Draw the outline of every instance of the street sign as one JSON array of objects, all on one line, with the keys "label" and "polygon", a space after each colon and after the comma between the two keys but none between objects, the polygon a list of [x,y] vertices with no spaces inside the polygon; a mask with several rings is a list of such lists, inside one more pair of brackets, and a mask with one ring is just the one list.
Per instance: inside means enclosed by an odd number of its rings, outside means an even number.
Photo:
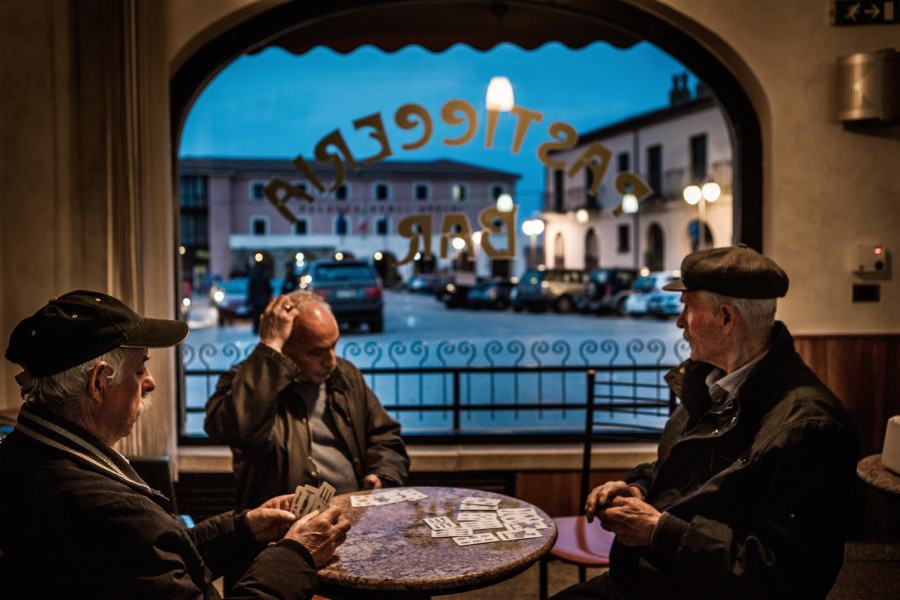
[{"label": "street sign", "polygon": [[831,17],[831,24],[837,26],[867,25],[880,24],[895,24],[899,22],[897,0],[836,0],[832,2]]}]

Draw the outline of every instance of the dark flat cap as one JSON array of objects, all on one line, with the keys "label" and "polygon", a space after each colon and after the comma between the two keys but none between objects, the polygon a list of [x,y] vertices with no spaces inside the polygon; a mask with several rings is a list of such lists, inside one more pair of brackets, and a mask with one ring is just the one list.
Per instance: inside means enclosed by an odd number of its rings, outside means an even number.
[{"label": "dark flat cap", "polygon": [[742,298],[761,299],[782,297],[787,293],[789,282],[787,275],[775,262],[744,244],[731,247],[705,249],[690,254],[684,258],[681,268],[681,278],[666,285],[663,289],[671,291],[689,291],[704,290],[728,296]]},{"label": "dark flat cap", "polygon": [[116,298],[97,292],[78,290],[51,300],[33,315],[20,322],[12,332],[5,355],[10,362],[20,365],[33,376],[42,377],[58,373],[79,365],[119,347],[134,348],[156,348],[174,346],[186,339],[188,327],[185,321],[144,318]]}]

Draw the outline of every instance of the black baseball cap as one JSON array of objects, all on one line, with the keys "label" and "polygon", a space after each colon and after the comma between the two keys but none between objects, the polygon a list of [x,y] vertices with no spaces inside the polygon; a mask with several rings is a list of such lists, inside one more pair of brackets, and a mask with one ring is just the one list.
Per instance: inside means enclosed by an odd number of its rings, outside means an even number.
[{"label": "black baseball cap", "polygon": [[188,333],[187,323],[183,321],[142,317],[116,298],[97,292],[77,290],[51,300],[33,315],[21,321],[12,332],[5,355],[10,362],[20,365],[33,377],[42,377],[59,373],[100,356],[116,348],[158,348],[174,346],[184,341]]},{"label": "black baseball cap", "polygon": [[664,286],[663,289],[670,291],[689,291],[704,290],[728,296],[740,298],[762,299],[783,297],[787,293],[789,282],[787,275],[776,263],[745,244],[735,246],[700,250],[690,254],[684,258],[681,268],[681,278]]}]

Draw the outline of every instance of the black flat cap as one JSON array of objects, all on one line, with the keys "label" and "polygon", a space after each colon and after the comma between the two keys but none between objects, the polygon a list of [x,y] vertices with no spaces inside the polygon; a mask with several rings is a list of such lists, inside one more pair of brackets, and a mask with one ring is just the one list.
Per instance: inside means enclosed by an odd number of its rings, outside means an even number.
[{"label": "black flat cap", "polygon": [[787,275],[775,262],[744,244],[731,247],[705,249],[690,254],[684,258],[681,268],[681,278],[666,285],[663,289],[671,291],[689,291],[704,290],[728,296],[742,298],[761,299],[782,297],[787,293],[789,282]]},{"label": "black flat cap", "polygon": [[20,365],[35,378],[56,374],[100,356],[118,347],[135,348],[156,348],[173,346],[183,341],[188,333],[187,322],[175,320],[144,318],[116,298],[97,292],[78,290],[51,300],[33,315],[20,322],[12,332],[5,355],[10,362]]}]

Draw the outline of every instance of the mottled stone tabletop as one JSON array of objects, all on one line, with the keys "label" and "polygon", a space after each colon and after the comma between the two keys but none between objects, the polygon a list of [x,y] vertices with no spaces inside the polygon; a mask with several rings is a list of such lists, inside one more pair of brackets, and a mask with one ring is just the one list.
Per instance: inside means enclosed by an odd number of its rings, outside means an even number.
[{"label": "mottled stone tabletop", "polygon": [[[376,597],[380,591],[390,598],[419,595],[429,596],[454,593],[487,586],[506,579],[525,570],[551,549],[557,537],[557,531],[551,518],[539,508],[521,500],[500,494],[461,488],[429,487],[409,487],[346,494],[335,497],[332,502],[340,506],[352,524],[345,543],[338,548],[338,556],[318,574],[326,596],[329,589],[339,591],[363,590],[367,598]],[[499,508],[533,508],[547,527],[539,530],[540,537],[461,546],[450,537],[432,537],[432,528],[423,520],[428,517],[448,517],[456,524],[461,500],[471,496],[500,499]],[[394,489],[413,490],[426,494],[425,498],[375,506],[353,507],[350,497],[388,492]],[[474,533],[498,532],[502,529],[484,529]]]},{"label": "mottled stone tabletop", "polygon": [[881,454],[874,454],[860,460],[857,466],[857,474],[859,478],[887,495],[900,498],[900,476],[892,472],[885,468],[881,461]]}]

